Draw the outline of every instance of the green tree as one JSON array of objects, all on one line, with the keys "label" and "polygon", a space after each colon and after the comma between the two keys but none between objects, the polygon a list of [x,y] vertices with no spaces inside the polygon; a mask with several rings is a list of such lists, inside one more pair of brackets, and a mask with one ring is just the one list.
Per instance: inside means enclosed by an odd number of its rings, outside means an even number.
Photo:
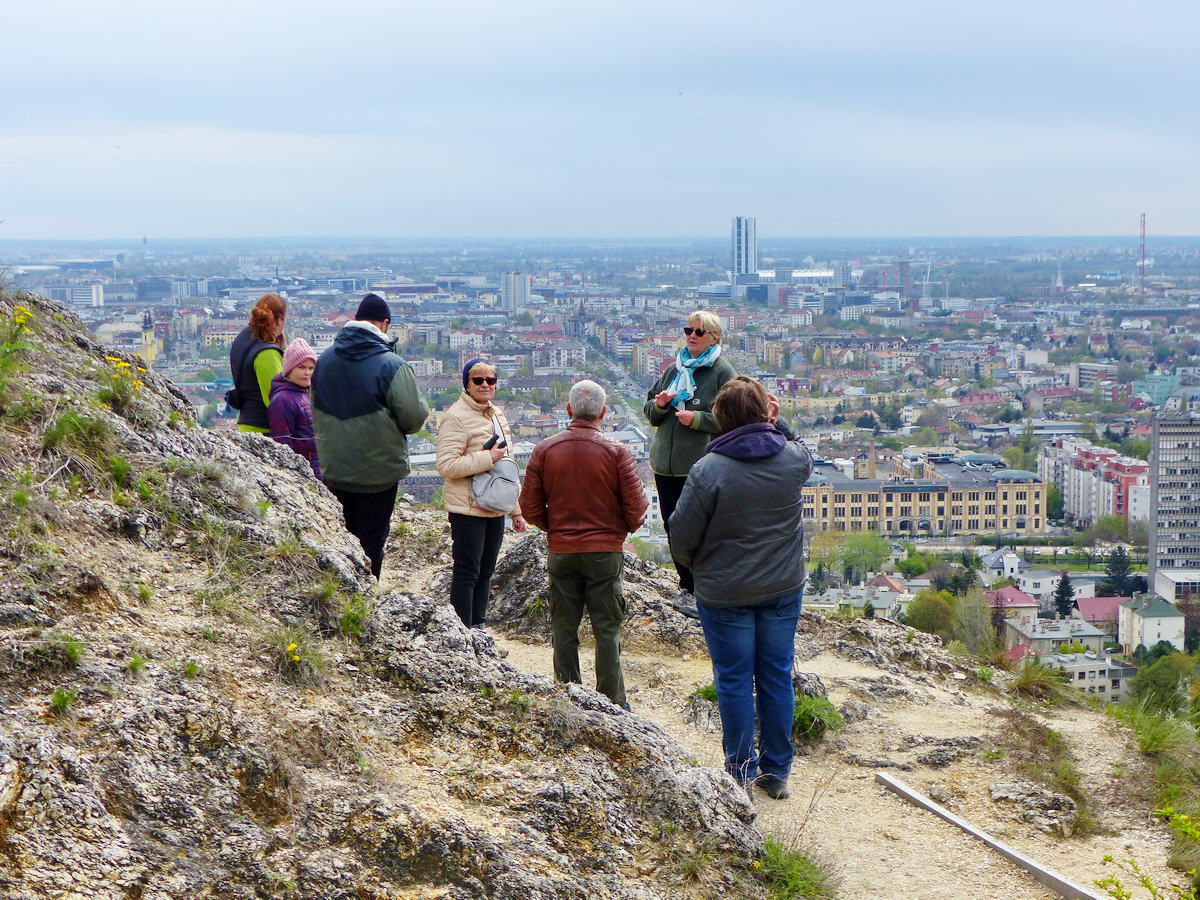
[{"label": "green tree", "polygon": [[838,561],[842,568],[849,572],[852,583],[860,583],[868,572],[881,570],[890,553],[891,549],[889,541],[879,535],[867,532],[853,532],[848,535],[839,549]]},{"label": "green tree", "polygon": [[529,310],[524,310],[516,315],[513,319],[513,322],[518,325],[528,326],[532,326],[534,322],[533,314]]},{"label": "green tree", "polygon": [[194,374],[198,382],[212,382],[216,380],[218,376],[214,369],[210,367],[203,367]]},{"label": "green tree", "polygon": [[1098,541],[1108,542],[1125,541],[1128,534],[1128,524],[1126,519],[1118,513],[1101,517],[1089,529]]},{"label": "green tree", "polygon": [[954,637],[963,642],[974,656],[984,656],[996,648],[996,633],[992,620],[992,609],[981,589],[975,587],[968,590],[959,600],[955,608]]},{"label": "green tree", "polygon": [[1052,482],[1048,485],[1047,492],[1047,518],[1053,520],[1058,521],[1062,519],[1064,514],[1064,500],[1062,494],[1057,485]]},{"label": "green tree", "polygon": [[1172,652],[1142,668],[1132,680],[1130,688],[1132,697],[1152,710],[1160,712],[1177,712],[1184,708],[1190,694],[1190,690],[1195,677],[1195,660],[1186,654]]},{"label": "green tree", "polygon": [[947,592],[927,589],[921,591],[909,605],[906,614],[906,623],[916,629],[948,638],[952,631],[956,619],[952,603],[954,597]]},{"label": "green tree", "polygon": [[1116,596],[1130,596],[1130,584],[1132,573],[1132,565],[1124,545],[1120,543],[1109,552],[1106,564],[1106,571],[1109,583]]},{"label": "green tree", "polygon": [[1063,619],[1071,618],[1075,590],[1071,583],[1068,573],[1064,570],[1056,586],[1053,597],[1055,609]]},{"label": "green tree", "polygon": [[1119,448],[1121,453],[1127,456],[1148,460],[1151,447],[1151,440],[1143,438],[1129,437],[1120,443]]},{"label": "green tree", "polygon": [[815,594],[820,594],[825,592],[829,588],[828,571],[823,562],[819,562],[809,573],[807,578],[806,591]]},{"label": "green tree", "polygon": [[921,428],[914,432],[910,439],[910,445],[920,447],[932,447],[940,445],[941,440],[936,431],[931,427],[926,426]]}]

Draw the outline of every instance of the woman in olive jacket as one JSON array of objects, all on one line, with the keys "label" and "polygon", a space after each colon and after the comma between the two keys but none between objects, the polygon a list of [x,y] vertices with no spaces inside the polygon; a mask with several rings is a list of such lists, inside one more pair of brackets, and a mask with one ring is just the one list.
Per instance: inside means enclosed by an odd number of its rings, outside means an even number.
[{"label": "woman in olive jacket", "polygon": [[[485,625],[490,582],[503,538],[506,514],[482,508],[472,501],[470,486],[471,476],[490,470],[501,457],[513,453],[512,438],[503,410],[493,403],[498,378],[496,369],[484,360],[473,359],[462,369],[463,393],[441,418],[438,425],[437,470],[444,478],[443,503],[448,512],[451,527],[453,564],[451,590],[451,602],[465,626],[482,629]],[[515,531],[523,531],[527,526],[518,502],[510,512]],[[489,449],[483,447],[494,435],[498,436]]]},{"label": "woman in olive jacket", "polygon": [[[721,356],[721,323],[714,314],[705,309],[690,314],[685,329],[685,346],[679,350],[676,361],[666,369],[648,393],[644,411],[649,422],[655,429],[650,458],[663,521],[670,535],[669,519],[677,504],[690,469],[704,454],[706,445],[721,432],[711,411],[713,402],[721,387],[736,376],[733,366]],[[678,608],[694,618],[694,581],[691,569],[675,559],[681,591]]]}]

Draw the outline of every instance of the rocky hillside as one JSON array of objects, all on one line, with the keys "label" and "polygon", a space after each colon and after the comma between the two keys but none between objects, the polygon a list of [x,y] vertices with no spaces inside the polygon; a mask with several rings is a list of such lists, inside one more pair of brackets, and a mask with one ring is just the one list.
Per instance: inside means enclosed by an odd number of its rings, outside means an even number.
[{"label": "rocky hillside", "polygon": [[337,504],[293,453],[260,436],[217,433],[194,427],[189,408],[168,382],[92,342],[72,315],[52,303],[0,295],[0,700],[0,895],[10,898],[540,898],[674,898],[712,895],[764,897],[753,863],[763,851],[750,802],[723,773],[701,766],[659,725],[619,710],[591,691],[554,685],[501,659],[490,636],[465,630],[445,603],[418,592],[405,572],[427,571],[445,550],[438,532],[409,526],[429,514],[404,508],[397,519],[384,592],[374,589],[360,552],[342,529]]}]

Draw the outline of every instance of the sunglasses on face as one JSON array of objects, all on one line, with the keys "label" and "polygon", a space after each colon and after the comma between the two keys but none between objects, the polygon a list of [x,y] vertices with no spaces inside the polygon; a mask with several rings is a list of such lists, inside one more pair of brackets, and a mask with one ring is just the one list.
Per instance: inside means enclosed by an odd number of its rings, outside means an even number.
[{"label": "sunglasses on face", "polygon": [[479,386],[486,384],[493,386],[497,384],[498,380],[496,376],[485,377],[479,376],[470,378],[474,385]]},{"label": "sunglasses on face", "polygon": [[698,337],[703,337],[706,333],[704,329],[700,328],[694,328],[686,325],[683,329],[685,335],[690,336],[694,334]]}]

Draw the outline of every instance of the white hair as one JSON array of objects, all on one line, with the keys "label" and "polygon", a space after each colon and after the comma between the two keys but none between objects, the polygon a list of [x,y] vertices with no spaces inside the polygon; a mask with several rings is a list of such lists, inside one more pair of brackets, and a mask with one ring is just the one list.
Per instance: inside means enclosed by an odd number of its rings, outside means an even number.
[{"label": "white hair", "polygon": [[568,401],[571,407],[572,415],[577,418],[593,421],[599,418],[606,404],[606,394],[603,388],[595,382],[590,380],[583,380],[574,384],[570,390]]}]

